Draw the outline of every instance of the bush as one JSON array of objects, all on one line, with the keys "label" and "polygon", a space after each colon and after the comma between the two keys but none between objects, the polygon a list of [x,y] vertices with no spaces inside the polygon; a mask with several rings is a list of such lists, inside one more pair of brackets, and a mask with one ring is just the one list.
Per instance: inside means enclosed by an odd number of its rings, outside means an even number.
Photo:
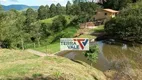
[{"label": "bush", "polygon": [[98,45],[94,45],[96,46],[91,46],[88,52],[87,50],[84,54],[86,58],[90,61],[91,61],[91,67],[93,62],[97,62],[99,51]]},{"label": "bush", "polygon": [[64,16],[60,15],[58,18],[54,19],[52,25],[51,29],[53,32],[57,32],[61,31],[66,28],[67,22],[66,18]]}]

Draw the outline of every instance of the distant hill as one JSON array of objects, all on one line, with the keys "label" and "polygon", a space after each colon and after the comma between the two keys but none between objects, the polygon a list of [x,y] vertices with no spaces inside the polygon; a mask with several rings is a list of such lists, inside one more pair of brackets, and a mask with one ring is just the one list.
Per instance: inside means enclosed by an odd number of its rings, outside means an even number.
[{"label": "distant hill", "polygon": [[2,5],[3,9],[7,11],[8,10],[13,9],[20,10],[24,10],[28,8],[32,8],[36,10],[40,7],[38,6],[33,6],[21,5],[7,5],[9,6]]}]

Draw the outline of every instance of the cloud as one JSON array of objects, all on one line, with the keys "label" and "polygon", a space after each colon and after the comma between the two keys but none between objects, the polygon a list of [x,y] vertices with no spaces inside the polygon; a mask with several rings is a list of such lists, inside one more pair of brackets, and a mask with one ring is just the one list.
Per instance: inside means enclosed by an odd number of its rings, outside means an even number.
[{"label": "cloud", "polygon": [[8,1],[14,2],[18,2],[18,0],[10,0]]},{"label": "cloud", "polygon": [[65,0],[63,0],[50,0],[53,2],[61,2]]},{"label": "cloud", "polygon": [[6,1],[14,2],[18,2],[18,0],[0,0],[0,2],[8,2]]},{"label": "cloud", "polygon": [[6,2],[8,0],[0,0],[0,2]]}]

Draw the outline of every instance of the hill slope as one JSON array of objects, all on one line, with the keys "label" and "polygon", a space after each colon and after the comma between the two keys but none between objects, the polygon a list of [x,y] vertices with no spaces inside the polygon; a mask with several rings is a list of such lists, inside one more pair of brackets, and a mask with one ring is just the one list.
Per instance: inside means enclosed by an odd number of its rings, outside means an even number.
[{"label": "hill slope", "polygon": [[82,64],[84,65],[79,64],[65,58],[59,57],[58,56],[52,57],[41,57],[35,56],[32,54],[25,51],[14,50],[0,49],[0,79],[13,79],[20,80],[18,79],[27,80],[32,80],[30,79],[39,80],[48,80],[46,79],[53,80],[97,80],[106,80],[106,79],[103,73],[93,68],[89,68],[91,67],[86,64]]}]

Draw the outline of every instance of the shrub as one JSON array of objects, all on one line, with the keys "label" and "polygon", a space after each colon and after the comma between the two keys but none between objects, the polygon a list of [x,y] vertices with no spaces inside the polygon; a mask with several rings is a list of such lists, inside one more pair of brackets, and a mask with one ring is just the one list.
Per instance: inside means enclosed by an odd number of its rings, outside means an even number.
[{"label": "shrub", "polygon": [[92,63],[97,61],[98,57],[99,50],[97,45],[93,46],[91,46],[88,52],[87,50],[84,54],[86,58],[90,61],[91,61],[91,65],[92,67]]},{"label": "shrub", "polygon": [[54,19],[52,25],[51,29],[53,32],[57,32],[61,31],[66,28],[67,22],[67,21],[64,16],[60,15],[58,18]]}]

